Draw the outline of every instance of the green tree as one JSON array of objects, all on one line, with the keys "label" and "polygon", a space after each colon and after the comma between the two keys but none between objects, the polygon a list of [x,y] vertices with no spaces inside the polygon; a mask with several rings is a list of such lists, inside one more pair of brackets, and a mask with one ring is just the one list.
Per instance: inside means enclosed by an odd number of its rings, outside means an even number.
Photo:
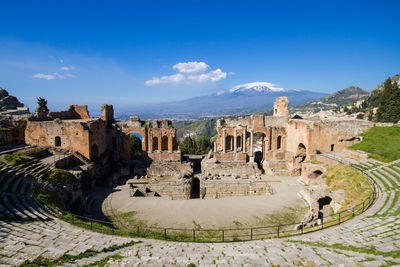
[{"label": "green tree", "polygon": [[390,77],[385,81],[383,90],[377,112],[377,121],[384,122],[396,122],[400,120],[400,91],[399,87],[397,83],[392,81]]},{"label": "green tree", "polygon": [[141,155],[142,151],[142,146],[140,138],[134,135],[131,135],[130,138],[130,151],[132,155]]},{"label": "green tree", "polygon": [[182,152],[186,154],[190,154],[201,155],[207,154],[212,148],[212,144],[209,136],[208,135],[204,135],[191,138],[193,137],[188,136],[181,142],[179,146]]},{"label": "green tree", "polygon": [[46,99],[42,97],[39,97],[37,98],[38,108],[44,111],[49,111],[48,107],[47,106],[47,101]]}]

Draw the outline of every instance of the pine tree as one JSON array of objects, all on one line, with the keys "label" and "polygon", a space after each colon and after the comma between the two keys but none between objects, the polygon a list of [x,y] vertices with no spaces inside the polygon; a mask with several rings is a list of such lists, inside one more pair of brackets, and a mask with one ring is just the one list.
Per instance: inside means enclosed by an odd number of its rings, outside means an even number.
[{"label": "pine tree", "polygon": [[391,77],[390,79],[389,77],[385,82],[382,94],[378,108],[377,113],[377,121],[384,122],[390,121],[389,120],[390,113],[391,111],[391,107],[389,106],[390,100],[392,93],[392,87],[393,89]]},{"label": "pine tree", "polygon": [[47,105],[47,100],[45,98],[39,97],[37,98],[38,108],[48,111],[49,111]]},{"label": "pine tree", "polygon": [[398,122],[400,119],[400,89],[397,83],[395,81],[392,85],[392,92],[390,98],[388,102],[388,109],[389,107],[388,116],[388,121],[393,122]]}]

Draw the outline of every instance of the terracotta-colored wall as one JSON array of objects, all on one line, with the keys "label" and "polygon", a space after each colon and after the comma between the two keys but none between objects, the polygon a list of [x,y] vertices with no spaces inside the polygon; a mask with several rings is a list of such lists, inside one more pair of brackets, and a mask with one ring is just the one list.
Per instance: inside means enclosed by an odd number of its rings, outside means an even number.
[{"label": "terracotta-colored wall", "polygon": [[88,158],[90,158],[89,143],[89,131],[85,130],[83,125],[81,123],[62,121],[58,123],[53,121],[29,121],[26,128],[25,133],[25,142],[30,145],[37,146],[44,146],[55,147],[55,137],[58,136],[61,138],[61,144],[60,148],[72,151],[76,151]]}]

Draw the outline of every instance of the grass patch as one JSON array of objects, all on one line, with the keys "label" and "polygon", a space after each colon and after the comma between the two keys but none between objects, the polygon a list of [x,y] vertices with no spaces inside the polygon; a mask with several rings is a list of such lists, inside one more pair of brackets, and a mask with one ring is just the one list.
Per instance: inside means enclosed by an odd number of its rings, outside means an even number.
[{"label": "grass patch", "polygon": [[110,216],[108,217],[118,228],[126,230],[124,225],[131,226],[138,226],[143,228],[148,227],[157,227],[157,225],[151,225],[149,226],[146,221],[142,220],[141,220],[136,217],[137,213],[136,211],[132,211],[128,212],[119,214],[116,216]]},{"label": "grass patch", "polygon": [[105,248],[101,250],[96,250],[90,249],[86,250],[86,251],[74,256],[67,254],[65,254],[59,258],[54,260],[43,258],[40,256],[38,257],[34,260],[32,262],[26,261],[19,266],[55,266],[67,263],[81,259],[91,257],[98,254],[106,252],[110,252],[123,248],[135,245],[135,244],[140,243],[136,241],[132,241],[121,245],[115,245]]},{"label": "grass patch", "polygon": [[381,127],[375,126],[366,132],[361,134],[364,137],[362,142],[349,147],[351,149],[364,151],[370,153],[370,157],[380,161],[386,162],[390,162],[400,158],[400,127],[396,126],[388,127]]},{"label": "grass patch", "polygon": [[342,207],[342,210],[347,209],[354,205],[359,204],[369,197],[372,193],[373,189],[367,179],[361,174],[352,168],[343,164],[339,164],[334,167],[329,169],[325,175],[327,179],[328,190],[333,191],[337,190],[342,189],[346,192],[345,201],[346,204]]},{"label": "grass patch", "polygon": [[90,267],[94,266],[101,267],[108,265],[108,261],[112,259],[113,260],[119,260],[125,258],[118,253],[110,256],[108,256],[106,257],[101,260],[95,262],[87,265],[82,266],[85,267]]},{"label": "grass patch", "polygon": [[333,244],[331,245],[320,242],[299,241],[295,240],[288,240],[288,242],[297,243],[313,246],[329,248],[336,249],[351,251],[359,253],[363,253],[373,255],[396,258],[400,258],[400,250],[396,250],[387,252],[377,250],[375,246],[370,246],[358,247],[350,245],[344,245],[339,243]]},{"label": "grass patch", "polygon": [[[267,226],[289,225],[286,227],[291,230],[293,229],[295,224],[299,223],[305,215],[307,213],[308,209],[307,207],[286,207],[281,210],[274,213],[264,215],[264,217],[260,218],[255,216],[256,222],[256,226],[262,227]],[[281,230],[285,230],[285,227],[282,227]]]},{"label": "grass patch", "polygon": [[6,154],[5,156],[4,154],[4,158],[7,163],[11,165],[16,166],[30,162],[34,159],[33,158],[29,156],[23,155],[10,154]]}]

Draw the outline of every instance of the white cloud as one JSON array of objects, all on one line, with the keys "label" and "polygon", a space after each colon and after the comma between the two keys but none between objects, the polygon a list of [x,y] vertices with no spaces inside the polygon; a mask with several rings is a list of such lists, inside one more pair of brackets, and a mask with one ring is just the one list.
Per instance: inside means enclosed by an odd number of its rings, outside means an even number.
[{"label": "white cloud", "polygon": [[74,66],[70,65],[68,66],[62,66],[60,69],[64,71],[74,70],[76,68]]},{"label": "white cloud", "polygon": [[224,72],[219,68],[215,70],[211,70],[210,66],[203,62],[199,62],[196,61],[192,62],[184,62],[178,63],[173,66],[173,69],[177,70],[180,73],[158,77],[153,77],[153,79],[145,81],[145,86],[152,86],[162,84],[177,84],[185,82],[194,82],[198,83],[209,82],[216,82],[223,79],[226,79],[227,75],[232,75],[233,73],[228,73]]},{"label": "white cloud", "polygon": [[179,72],[184,73],[191,73],[204,72],[210,69],[210,68],[211,67],[204,62],[200,62],[194,61],[192,62],[181,62],[174,65],[173,68]]},{"label": "white cloud", "polygon": [[219,67],[217,70],[211,71],[210,72],[197,75],[189,75],[188,78],[190,80],[198,82],[208,82],[206,81],[216,82],[223,79],[226,79],[227,75],[227,73],[222,71]]},{"label": "white cloud", "polygon": [[54,74],[45,74],[41,73],[35,74],[31,77],[35,78],[49,80],[53,80],[58,78],[61,79],[72,78],[76,78],[76,76],[72,74],[67,73],[65,74],[60,74],[56,72],[52,73]]},{"label": "white cloud", "polygon": [[54,75],[48,74],[39,73],[32,76],[32,77],[41,79],[50,80],[56,79],[56,77]]},{"label": "white cloud", "polygon": [[185,76],[181,74],[174,74],[176,75],[163,76],[159,78],[160,77],[152,77],[154,78],[145,82],[145,85],[150,86],[159,85],[157,84],[174,83],[179,83],[185,80]]}]

